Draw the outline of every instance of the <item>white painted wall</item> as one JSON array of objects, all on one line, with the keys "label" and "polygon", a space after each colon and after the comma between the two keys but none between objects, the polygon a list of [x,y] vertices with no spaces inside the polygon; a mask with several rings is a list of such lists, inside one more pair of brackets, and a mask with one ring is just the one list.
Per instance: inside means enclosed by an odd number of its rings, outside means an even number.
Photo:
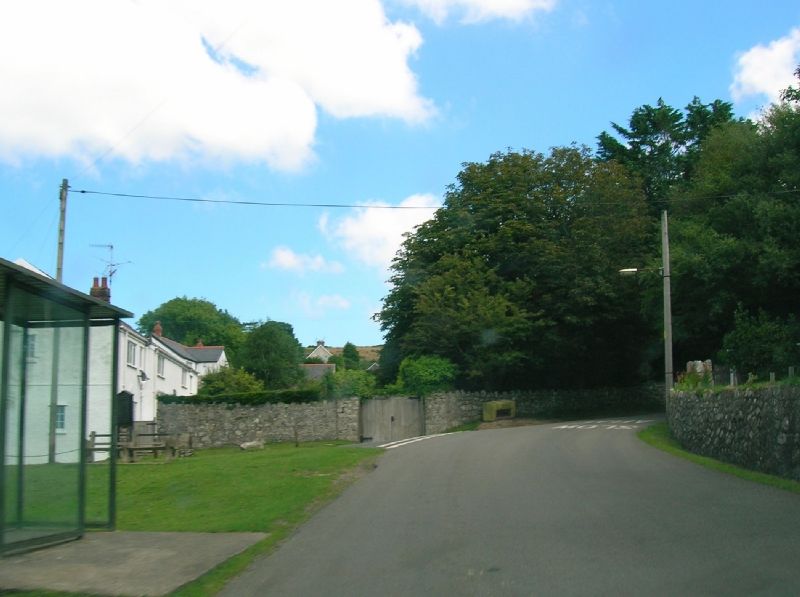
[{"label": "white painted wall", "polygon": [[[134,398],[134,421],[153,421],[156,415],[156,398],[158,394],[191,395],[196,393],[199,375],[194,363],[182,359],[164,345],[156,341],[152,342],[128,326],[121,325],[119,338],[118,389],[130,392]],[[163,371],[159,373],[159,356],[163,356]],[[129,344],[133,346],[132,355],[129,354]]]}]

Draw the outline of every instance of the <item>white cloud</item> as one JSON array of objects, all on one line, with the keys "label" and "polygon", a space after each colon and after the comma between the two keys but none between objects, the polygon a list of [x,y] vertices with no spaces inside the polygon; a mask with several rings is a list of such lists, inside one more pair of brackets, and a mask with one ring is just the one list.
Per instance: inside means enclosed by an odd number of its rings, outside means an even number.
[{"label": "white cloud", "polygon": [[[356,209],[352,215],[332,221],[326,213],[320,218],[319,229],[333,242],[340,243],[344,250],[363,263],[386,270],[400,247],[404,233],[412,232],[414,227],[431,218],[435,209],[378,209],[367,206]],[[439,199],[429,194],[415,194],[400,202],[400,207],[437,207],[442,204]],[[389,205],[382,202],[371,205]]]},{"label": "white cloud", "polygon": [[351,304],[347,299],[339,295],[322,295],[316,298],[305,292],[293,292],[291,298],[292,301],[300,310],[306,318],[313,319],[321,319],[329,310],[346,310],[350,308]]},{"label": "white cloud", "polygon": [[527,18],[538,12],[547,12],[553,9],[557,3],[557,0],[400,0],[405,4],[415,6],[437,23],[442,23],[453,13],[459,15],[459,20],[464,23],[477,23],[495,19],[520,20]]},{"label": "white cloud", "polygon": [[308,255],[295,253],[292,249],[281,245],[273,250],[270,260],[262,265],[262,267],[291,271],[301,274],[308,272],[342,273],[344,269],[342,265],[335,261],[327,261],[322,255]]},{"label": "white cloud", "polygon": [[793,83],[793,72],[800,61],[800,28],[795,28],[786,36],[771,42],[767,45],[757,45],[738,56],[736,73],[730,91],[734,101],[740,102],[752,96],[765,96],[771,102],[778,101],[780,91]]},{"label": "white cloud", "polygon": [[388,20],[379,0],[263,2],[248,0],[176,0],[168,3],[157,0],[10,0],[4,4],[0,24],[0,114],[0,159],[15,161],[28,156],[71,156],[90,161],[113,146],[115,155],[131,162],[189,157],[264,162],[277,169],[296,169],[312,158],[318,108],[336,117],[390,117],[412,122],[426,121],[434,111],[431,101],[419,96],[416,79],[407,62],[421,45],[421,35],[413,25]]}]

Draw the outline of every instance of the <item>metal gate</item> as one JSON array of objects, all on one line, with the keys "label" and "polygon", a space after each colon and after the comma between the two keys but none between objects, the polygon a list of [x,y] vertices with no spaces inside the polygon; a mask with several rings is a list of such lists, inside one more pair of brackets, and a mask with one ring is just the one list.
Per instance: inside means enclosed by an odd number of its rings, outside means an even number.
[{"label": "metal gate", "polygon": [[362,428],[362,441],[389,442],[422,435],[423,433],[421,412],[422,408],[421,401],[417,399],[397,397],[377,398],[363,400],[361,406]]}]

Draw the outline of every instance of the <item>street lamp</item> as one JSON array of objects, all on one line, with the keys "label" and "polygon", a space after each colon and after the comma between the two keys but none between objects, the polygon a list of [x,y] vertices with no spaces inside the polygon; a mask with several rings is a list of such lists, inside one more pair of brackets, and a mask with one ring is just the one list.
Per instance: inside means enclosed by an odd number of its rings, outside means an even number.
[{"label": "street lamp", "polygon": [[[670,265],[667,211],[663,210],[661,221],[662,251],[662,263],[661,274],[663,282],[664,335],[664,362],[665,392],[668,396],[673,387],[672,321],[671,308]],[[635,275],[644,270],[639,268],[625,268],[619,270],[619,274],[625,276]]]}]

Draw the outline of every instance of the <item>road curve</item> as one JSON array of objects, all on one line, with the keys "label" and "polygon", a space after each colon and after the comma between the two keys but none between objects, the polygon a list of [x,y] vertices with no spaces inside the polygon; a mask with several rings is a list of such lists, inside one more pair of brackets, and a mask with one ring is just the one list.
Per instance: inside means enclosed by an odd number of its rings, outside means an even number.
[{"label": "road curve", "polygon": [[272,555],[259,559],[220,594],[229,596],[382,595],[800,595],[800,497],[709,470],[653,449],[636,439],[636,419],[562,424],[458,433],[401,446],[382,455],[378,467],[314,517]]}]

